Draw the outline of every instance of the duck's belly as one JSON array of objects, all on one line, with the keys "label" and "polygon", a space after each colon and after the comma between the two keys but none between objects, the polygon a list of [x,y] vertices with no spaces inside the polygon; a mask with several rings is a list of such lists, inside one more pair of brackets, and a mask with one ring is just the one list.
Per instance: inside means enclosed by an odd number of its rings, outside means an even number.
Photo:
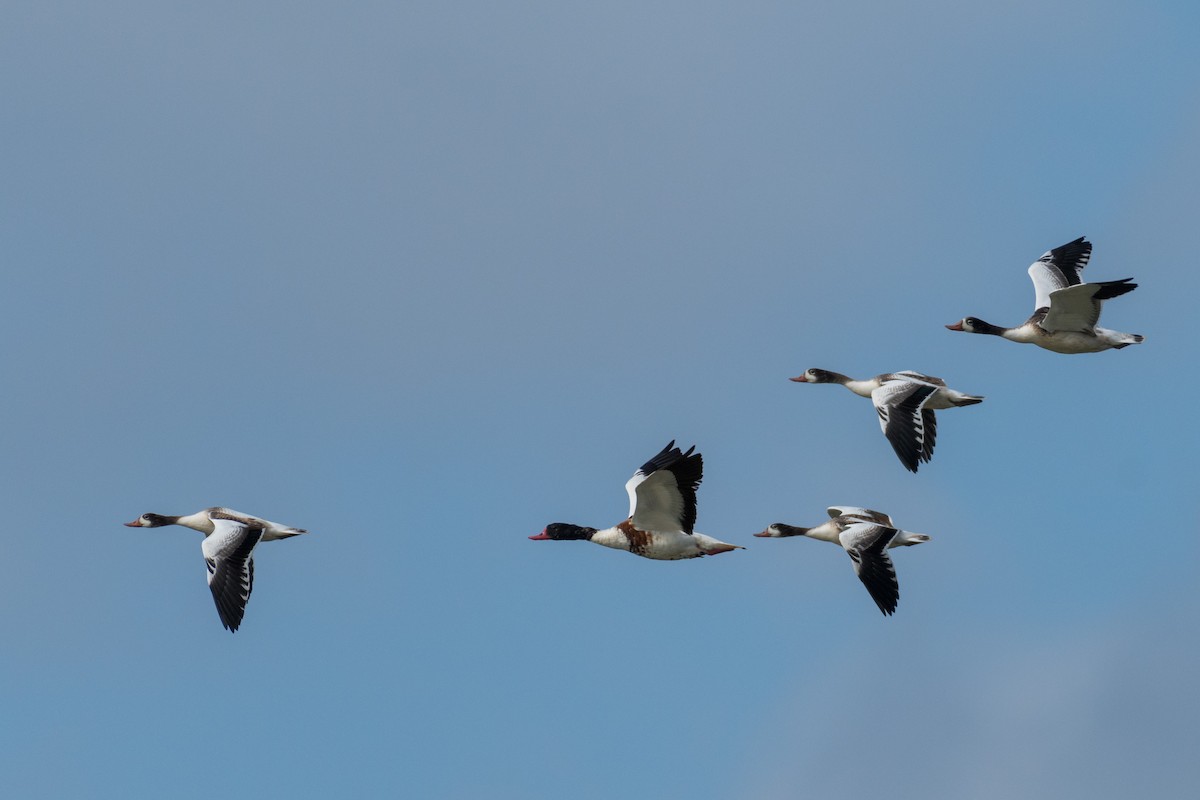
[{"label": "duck's belly", "polygon": [[1090,333],[1061,331],[1043,336],[1033,343],[1043,348],[1051,351],[1066,354],[1073,354],[1097,352],[1109,349],[1110,345],[1095,335]]},{"label": "duck's belly", "polygon": [[625,550],[640,556],[657,560],[677,560],[697,557],[703,554],[698,544],[693,536],[680,532],[670,533],[641,531],[626,522],[618,527],[598,532],[591,537],[593,542],[608,547]]}]

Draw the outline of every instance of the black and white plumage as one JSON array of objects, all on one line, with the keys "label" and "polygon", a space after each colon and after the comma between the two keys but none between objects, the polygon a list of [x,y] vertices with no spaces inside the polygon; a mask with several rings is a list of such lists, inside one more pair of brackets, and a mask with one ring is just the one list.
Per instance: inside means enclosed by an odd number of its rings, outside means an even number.
[{"label": "black and white plumage", "polygon": [[931,459],[936,436],[936,418],[932,410],[925,407],[931,395],[936,392],[937,387],[931,384],[910,380],[888,380],[870,394],[879,418],[881,428],[903,465],[911,471],[916,472],[920,463],[927,462]]},{"label": "black and white plumage", "polygon": [[228,519],[214,519],[214,532],[204,539],[202,548],[208,572],[208,583],[223,625],[229,631],[236,631],[240,625],[253,587],[254,567],[252,552],[262,538],[263,530],[261,526],[254,526]]},{"label": "black and white plumage", "polygon": [[847,525],[840,536],[842,546],[852,560],[856,574],[884,615],[894,614],[899,599],[899,587],[894,565],[886,551],[892,544],[899,533],[897,529],[867,522],[858,522]]},{"label": "black and white plumage", "polygon": [[945,327],[955,331],[994,335],[1019,343],[1030,343],[1051,351],[1067,354],[1098,352],[1109,349],[1119,349],[1144,341],[1144,336],[1110,330],[1098,327],[1103,301],[1124,295],[1138,287],[1130,278],[1094,283],[1082,283],[1082,272],[1090,259],[1093,245],[1081,237],[1045,253],[1029,267],[1028,272],[1035,288],[1035,311],[1022,326],[1007,328],[993,325],[975,317],[968,317]]},{"label": "black and white plumage", "polygon": [[641,530],[677,530],[692,535],[696,519],[697,490],[702,478],[703,461],[700,453],[694,453],[694,445],[683,453],[672,440],[666,447],[638,469],[625,485],[630,501],[629,519]]},{"label": "black and white plumage", "polygon": [[852,561],[855,572],[880,610],[885,615],[892,615],[898,606],[899,588],[894,565],[887,551],[892,548],[918,544],[931,540],[928,535],[904,531],[897,528],[888,515],[865,508],[842,506],[831,506],[827,510],[831,520],[812,528],[802,528],[777,522],[754,536],[769,538],[803,536],[836,544],[843,548]]},{"label": "black and white plumage", "polygon": [[834,383],[842,385],[857,395],[870,398],[876,410],[882,430],[902,464],[910,471],[917,472],[920,464],[931,461],[937,437],[936,409],[944,409],[980,403],[985,398],[966,394],[949,388],[943,379],[910,370],[881,374],[867,380],[855,380],[836,372],[813,368],[790,380],[803,383]]},{"label": "black and white plumage", "polygon": [[718,554],[741,548],[695,532],[697,489],[702,479],[702,456],[691,448],[683,453],[672,441],[634,473],[625,485],[631,503],[628,518],[617,525],[603,530],[566,523],[551,523],[539,534],[528,537],[534,540],[585,540],[611,548],[625,550],[644,557],[659,560],[678,560]]},{"label": "black and white plumage", "polygon": [[211,507],[195,514],[184,516],[169,516],[151,513],[144,514],[125,526],[154,528],[169,525],[179,525],[203,532],[202,552],[206,563],[208,583],[223,626],[232,632],[237,632],[253,587],[254,572],[253,551],[259,542],[288,538],[308,532],[303,529],[286,526],[223,507]]}]

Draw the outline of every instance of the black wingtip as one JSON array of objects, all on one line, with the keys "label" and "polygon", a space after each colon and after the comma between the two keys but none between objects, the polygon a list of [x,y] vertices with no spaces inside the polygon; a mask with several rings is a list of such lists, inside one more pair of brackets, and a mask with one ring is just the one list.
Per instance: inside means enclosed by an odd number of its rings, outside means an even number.
[{"label": "black wingtip", "polygon": [[703,467],[702,455],[696,451],[695,445],[688,448],[687,453],[679,451],[673,439],[666,447],[640,468],[639,472],[647,476],[658,470],[668,470],[673,473],[678,488],[683,498],[683,509],[681,521],[681,530],[689,534],[693,532],[695,521],[696,491],[702,479]]},{"label": "black wingtip", "polygon": [[902,436],[888,436],[887,438],[898,459],[907,470],[913,473],[917,472],[922,459],[922,444]]},{"label": "black wingtip", "polygon": [[880,586],[873,587],[867,586],[869,593],[879,609],[884,616],[892,616],[898,607],[899,595],[898,586],[893,585],[892,587]]},{"label": "black wingtip", "polygon": [[880,611],[885,616],[892,616],[895,612],[898,606],[899,594],[898,587],[872,586],[864,581],[864,584],[868,590],[868,592]]},{"label": "black wingtip", "polygon": [[1100,287],[1093,296],[1095,300],[1106,300],[1121,296],[1130,292],[1137,288],[1138,284],[1131,282],[1134,278],[1127,278],[1114,281],[1106,281],[1098,284]]},{"label": "black wingtip", "polygon": [[691,460],[699,461],[701,455],[695,452],[696,445],[689,447],[687,451],[683,452],[675,446],[675,440],[672,440],[658,453],[640,468],[641,472],[648,475],[658,469],[669,469],[679,462]]},{"label": "black wingtip", "polygon": [[224,628],[232,633],[236,633],[239,628],[244,616],[244,608],[239,608],[238,604],[230,602],[226,599],[217,599],[216,605],[219,617]]},{"label": "black wingtip", "polygon": [[1086,241],[1086,237],[1082,236],[1067,243],[1051,249],[1049,253],[1049,259],[1042,259],[1056,264],[1060,270],[1067,269],[1072,270],[1073,274],[1063,273],[1070,284],[1074,285],[1079,282],[1079,273],[1089,261],[1093,245]]}]

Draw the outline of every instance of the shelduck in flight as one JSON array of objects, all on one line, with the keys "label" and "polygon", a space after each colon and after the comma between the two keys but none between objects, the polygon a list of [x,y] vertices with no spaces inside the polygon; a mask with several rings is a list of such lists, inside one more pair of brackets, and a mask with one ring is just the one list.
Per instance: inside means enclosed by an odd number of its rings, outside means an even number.
[{"label": "shelduck in flight", "polygon": [[804,528],[776,523],[754,536],[772,538],[802,536],[833,543],[842,547],[851,558],[856,573],[883,614],[892,615],[898,606],[899,588],[894,566],[886,550],[897,547],[915,545],[931,540],[928,535],[898,530],[888,515],[873,510],[855,507],[835,506],[827,508],[830,520],[816,527]]},{"label": "shelduck in flight", "polygon": [[1081,274],[1090,259],[1092,244],[1080,238],[1048,251],[1030,266],[1028,271],[1035,288],[1035,311],[1025,323],[1017,327],[1006,328],[993,325],[975,317],[968,317],[945,327],[954,331],[994,335],[1019,343],[1030,343],[1054,352],[1069,354],[1100,352],[1109,349],[1119,349],[1144,341],[1143,335],[1118,332],[1098,327],[1103,301],[1124,295],[1137,287],[1132,278],[1094,283],[1081,283]]},{"label": "shelduck in flight", "polygon": [[836,372],[813,368],[790,380],[803,383],[833,383],[842,385],[857,395],[871,399],[877,412],[882,430],[903,465],[911,472],[917,472],[920,463],[931,461],[936,440],[937,424],[934,410],[977,404],[983,401],[985,397],[968,395],[949,388],[942,379],[911,371],[881,374],[867,380],[855,380]]},{"label": "shelduck in flight", "polygon": [[208,582],[223,626],[232,632],[236,632],[243,618],[245,609],[253,587],[254,567],[252,553],[258,542],[287,538],[306,533],[306,530],[282,525],[223,507],[212,507],[188,516],[167,516],[151,513],[144,514],[125,526],[152,528],[170,525],[180,525],[203,533],[205,537],[202,547],[208,574]]},{"label": "shelduck in flight", "polygon": [[629,517],[618,525],[602,530],[565,523],[551,523],[539,534],[528,537],[534,540],[584,540],[651,559],[666,560],[687,559],[745,549],[693,531],[696,518],[696,490],[702,478],[702,456],[692,448],[682,453],[672,440],[665,448],[640,468],[625,485],[630,501]]}]

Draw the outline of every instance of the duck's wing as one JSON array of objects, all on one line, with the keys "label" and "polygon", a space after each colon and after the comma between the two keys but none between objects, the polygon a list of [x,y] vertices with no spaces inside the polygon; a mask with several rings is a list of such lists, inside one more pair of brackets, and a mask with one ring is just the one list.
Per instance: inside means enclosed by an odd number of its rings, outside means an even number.
[{"label": "duck's wing", "polygon": [[240,624],[253,586],[253,570],[252,551],[262,537],[264,528],[221,517],[212,518],[214,531],[203,540],[202,549],[208,572],[208,583],[223,625],[229,631],[236,631]]},{"label": "duck's wing", "polygon": [[905,370],[891,374],[890,378],[908,379],[931,384],[940,387],[946,387],[946,382],[942,379],[934,376],[930,376],[913,370]]},{"label": "duck's wing", "polygon": [[879,417],[881,428],[904,466],[912,472],[916,472],[921,461],[928,461],[932,454],[933,444],[926,430],[927,416],[924,412],[924,405],[939,388],[935,385],[907,380],[889,380],[873,391],[871,397]]},{"label": "duck's wing", "polygon": [[868,522],[857,522],[848,526],[838,538],[853,562],[856,573],[883,614],[890,615],[896,611],[899,595],[898,582],[893,563],[887,552],[888,546],[899,533],[895,528]]},{"label": "duck's wing", "polygon": [[224,518],[249,525],[262,527],[264,531],[264,541],[287,538],[309,532],[307,530],[285,525],[261,518],[225,507],[213,507],[206,510],[210,519]]},{"label": "duck's wing", "polygon": [[860,507],[832,506],[826,509],[828,514],[831,518],[844,518],[848,524],[857,521],[868,521],[891,527],[895,527],[889,515],[877,511]]},{"label": "duck's wing", "polygon": [[1092,332],[1100,317],[1103,301],[1122,295],[1136,288],[1137,284],[1131,283],[1132,277],[1123,280],[1081,284],[1056,290],[1050,294],[1048,310],[1039,322],[1042,328],[1050,332],[1065,331]]},{"label": "duck's wing", "polygon": [[1048,251],[1030,266],[1028,271],[1035,288],[1035,310],[1051,306],[1050,294],[1056,291],[1081,284],[1081,273],[1088,263],[1093,246],[1082,237]]},{"label": "duck's wing", "polygon": [[937,431],[937,421],[935,412],[931,409],[926,408],[922,408],[921,413],[924,426],[924,437],[921,456],[921,460],[927,463],[931,460],[936,441]]},{"label": "duck's wing", "polygon": [[641,467],[625,485],[630,499],[630,519],[635,528],[644,531],[683,532],[689,534],[693,533],[696,517],[696,490],[702,479],[702,455],[694,452],[694,446],[684,453],[672,441],[655,456]]}]

